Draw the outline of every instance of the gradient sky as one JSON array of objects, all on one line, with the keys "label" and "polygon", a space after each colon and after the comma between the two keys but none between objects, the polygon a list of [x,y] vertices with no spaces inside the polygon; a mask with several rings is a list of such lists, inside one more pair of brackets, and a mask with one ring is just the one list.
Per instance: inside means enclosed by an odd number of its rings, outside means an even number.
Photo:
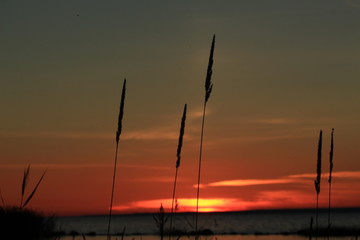
[{"label": "gradient sky", "polygon": [[[175,170],[176,150],[183,105],[188,103],[188,113],[177,192],[180,211],[193,211],[196,188],[201,118],[205,77],[212,35],[217,36],[213,72],[213,91],[207,106],[202,172],[201,211],[210,211],[314,207],[316,198],[313,181],[315,177],[317,143],[320,128],[324,131],[323,172],[328,172],[328,157],[331,128],[335,128],[335,148],[333,190],[333,205],[339,207],[360,206],[360,112],[358,106],[360,99],[360,0],[304,0],[298,1],[274,0],[122,1],[15,1],[5,0],[0,2],[0,111],[0,189],[6,204],[19,204],[23,168],[29,164],[33,165],[29,186],[34,186],[42,171],[48,171],[29,207],[62,215],[91,214],[107,213],[109,205],[118,111],[122,82],[125,77],[128,81],[115,198],[116,212],[143,212],[156,211],[160,204],[169,207]],[[327,184],[325,175],[321,185],[320,206],[327,207]]]}]

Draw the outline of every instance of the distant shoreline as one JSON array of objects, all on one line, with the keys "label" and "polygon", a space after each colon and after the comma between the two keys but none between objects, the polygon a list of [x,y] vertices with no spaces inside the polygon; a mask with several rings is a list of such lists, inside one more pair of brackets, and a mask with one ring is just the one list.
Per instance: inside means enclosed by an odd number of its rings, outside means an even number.
[{"label": "distant shoreline", "polygon": [[[315,209],[273,209],[269,210],[259,210],[228,212],[205,212],[200,214],[200,224],[203,231],[203,235],[256,235],[261,236],[274,235],[309,236],[310,232],[310,219],[315,215]],[[156,228],[154,220],[155,213],[135,213],[131,214],[119,214],[113,216],[114,223],[113,234],[119,236],[124,235],[129,236],[134,235],[149,236],[156,235]],[[108,215],[86,215],[84,216],[58,217],[62,233],[68,236],[74,236],[83,234],[90,236],[101,236],[105,235],[105,229]],[[341,237],[356,236],[360,233],[360,208],[337,208],[332,210],[333,218],[330,236],[337,236]],[[195,213],[189,213],[181,212],[176,214],[176,224],[175,231],[178,236],[193,235],[193,228],[191,222]],[[319,210],[322,221],[319,227],[317,236],[327,236],[329,232],[327,228],[327,219],[328,209],[324,208]],[[314,228],[312,234],[314,237]]]},{"label": "distant shoreline", "polygon": [[[294,213],[311,213],[316,211],[316,209],[314,208],[292,208],[290,209],[265,209],[253,210],[235,211],[213,212],[200,212],[201,215],[222,214],[239,214],[243,213],[245,214],[258,213],[262,214],[267,213],[287,213],[285,212]],[[352,212],[353,211],[359,211],[360,213],[360,207],[341,207],[339,208],[333,208],[332,207],[331,212],[337,212],[341,211],[343,212],[348,211]],[[57,217],[95,217],[97,216],[102,217],[107,216],[107,214],[81,214],[77,215],[60,215]],[[118,215],[119,216],[143,215],[152,215],[158,213],[156,212],[140,212],[138,213],[115,213],[114,216]],[[184,214],[188,215],[195,214],[195,212],[178,212],[175,214],[179,215]],[[319,213],[328,213],[328,208],[319,208]],[[164,214],[168,214],[170,213],[166,213]]]},{"label": "distant shoreline", "polygon": [[[213,233],[209,230],[205,229],[205,233],[199,235],[206,236],[236,236],[270,236],[268,235],[277,236],[298,236],[309,237],[308,230],[309,229],[305,229],[294,232],[285,232],[271,233],[265,232],[245,233],[241,232],[223,233]],[[332,237],[351,237],[360,235],[360,228],[339,228],[335,227],[335,231],[332,231],[329,236]],[[64,236],[79,236],[83,235],[88,236],[106,236],[106,233],[97,233],[95,232],[81,233],[74,230],[69,232],[63,232],[59,235]],[[137,233],[126,234],[125,232],[124,236],[159,236],[155,234]],[[324,237],[328,236],[327,229],[323,228],[319,230],[318,237]],[[184,233],[182,234],[173,234],[173,236],[194,236],[194,233]],[[111,236],[122,236],[122,233],[116,233]],[[166,237],[170,235],[165,234]]]}]

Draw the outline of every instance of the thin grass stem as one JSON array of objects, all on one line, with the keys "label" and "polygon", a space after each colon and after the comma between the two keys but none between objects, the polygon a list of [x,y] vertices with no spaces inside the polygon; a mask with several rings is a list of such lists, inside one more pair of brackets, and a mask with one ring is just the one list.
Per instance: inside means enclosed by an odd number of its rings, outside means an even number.
[{"label": "thin grass stem", "polygon": [[328,178],[329,188],[328,205],[328,239],[330,239],[331,218],[331,199],[332,181],[333,161],[334,145],[333,136],[334,132],[334,128],[332,128],[331,137],[330,149],[329,158],[329,180]]},{"label": "thin grass stem", "polygon": [[177,180],[178,170],[178,168],[176,168],[174,182],[173,190],[172,201],[170,217],[170,221],[169,234],[169,238],[170,240],[172,235],[173,229],[173,220],[174,210],[175,196]]},{"label": "thin grass stem", "polygon": [[110,204],[109,215],[108,224],[107,235],[107,239],[109,240],[111,239],[110,234],[110,229],[112,217],[112,212],[113,204],[114,192],[116,177],[117,160],[118,150],[118,144],[116,144],[116,149],[114,165],[113,177],[112,186],[111,197]]},{"label": "thin grass stem", "polygon": [[200,147],[199,159],[198,174],[197,195],[196,207],[195,224],[195,239],[198,239],[198,218],[199,206],[200,190],[201,174],[202,156],[203,141],[204,131],[205,119],[206,107],[206,103],[205,101],[203,109],[202,126],[201,130]]}]

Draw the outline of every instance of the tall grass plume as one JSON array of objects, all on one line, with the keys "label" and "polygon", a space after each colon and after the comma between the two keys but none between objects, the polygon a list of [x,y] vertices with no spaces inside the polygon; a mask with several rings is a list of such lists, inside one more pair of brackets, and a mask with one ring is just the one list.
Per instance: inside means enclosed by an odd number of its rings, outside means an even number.
[{"label": "tall grass plume", "polygon": [[174,209],[175,197],[177,180],[178,172],[179,166],[180,168],[181,158],[181,153],[183,141],[183,137],[185,130],[185,126],[187,107],[187,103],[186,105],[185,103],[182,117],[181,122],[179,137],[177,151],[177,157],[175,174],[173,190],[172,199],[171,211],[170,218],[170,230],[169,239],[171,238],[172,232],[172,228]]},{"label": "tall grass plume", "polygon": [[315,180],[314,181],[316,193],[316,211],[315,230],[315,239],[317,239],[318,221],[318,207],[320,190],[321,176],[321,168],[322,160],[321,162],[322,156],[322,130],[320,130],[318,145],[317,160],[317,176]]},{"label": "tall grass plume", "polygon": [[212,75],[213,58],[214,54],[215,42],[215,35],[213,35],[213,37],[210,52],[209,61],[206,75],[205,86],[205,97],[203,107],[202,125],[201,129],[200,148],[199,159],[198,172],[197,193],[196,209],[195,224],[195,239],[199,238],[198,237],[198,217],[199,208],[200,186],[201,176],[202,154],[202,150],[203,142],[204,130],[205,120],[206,106],[209,98],[212,91],[213,85],[211,81]]},{"label": "tall grass plume", "polygon": [[120,103],[120,107],[118,119],[118,127],[116,133],[116,139],[115,137],[116,143],[116,149],[115,153],[114,166],[112,182],[111,196],[110,203],[109,216],[107,234],[107,239],[109,240],[111,239],[110,232],[111,224],[112,212],[113,204],[114,192],[116,177],[117,163],[119,142],[122,130],[122,121],[124,113],[124,107],[126,88],[126,79],[124,79],[121,97]]}]

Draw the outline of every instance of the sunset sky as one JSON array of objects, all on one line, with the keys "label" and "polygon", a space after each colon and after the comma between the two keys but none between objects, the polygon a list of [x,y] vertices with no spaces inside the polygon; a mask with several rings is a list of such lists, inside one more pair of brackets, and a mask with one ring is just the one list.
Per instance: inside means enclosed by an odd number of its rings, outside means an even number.
[{"label": "sunset sky", "polygon": [[314,184],[319,130],[323,129],[323,178],[321,183],[320,206],[327,207],[330,137],[331,129],[335,128],[335,147],[333,189],[333,207],[359,207],[360,199],[360,0],[270,0],[200,0],[167,1],[163,0],[115,1],[76,0],[72,1],[15,1],[5,0],[0,2],[0,190],[6,204],[19,205],[23,170],[30,163],[31,169],[28,194],[46,168],[47,173],[29,207],[49,213],[63,215],[106,214],[109,208],[118,112],[123,78],[127,78],[127,87],[122,135],[119,146],[119,164],[114,203],[115,213],[155,212],[163,204],[165,208],[170,208],[181,115],[185,103],[189,104],[177,190],[179,211],[193,211],[196,197],[197,170],[205,77],[212,36],[216,33],[216,42],[212,81],[214,85],[207,107],[204,142],[200,211],[221,211],[315,207],[316,199]]}]

